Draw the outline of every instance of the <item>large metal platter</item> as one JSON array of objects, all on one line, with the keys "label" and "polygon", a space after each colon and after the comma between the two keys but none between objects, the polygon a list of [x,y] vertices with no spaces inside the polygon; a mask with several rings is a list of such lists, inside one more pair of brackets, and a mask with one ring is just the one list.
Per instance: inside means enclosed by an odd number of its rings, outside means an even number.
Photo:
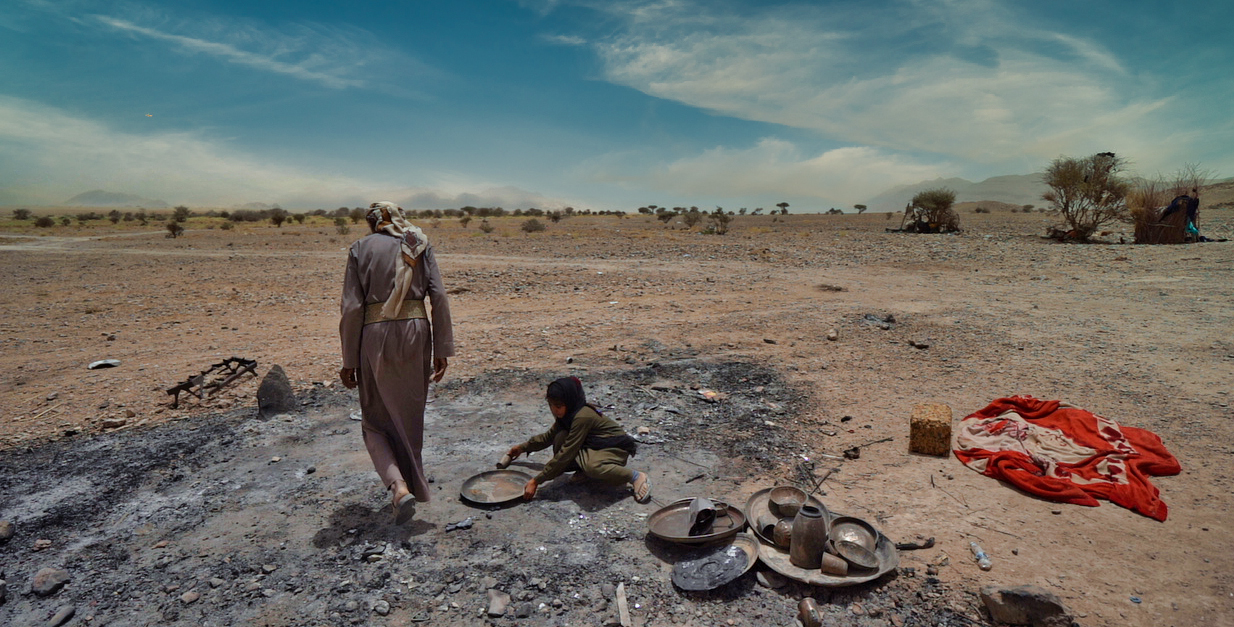
[{"label": "large metal platter", "polygon": [[[746,533],[737,533],[730,543],[717,546],[701,559],[685,560],[674,565],[672,576],[673,583],[683,590],[697,591],[714,589],[738,578],[745,574],[759,559],[759,541],[753,535]],[[697,571],[710,568],[719,569],[710,573]]]},{"label": "large metal platter", "polygon": [[[688,536],[690,525],[688,509],[693,498],[686,498],[674,502],[651,514],[648,519],[650,533],[654,536],[666,541],[682,544],[700,544],[732,537],[742,530],[746,523],[746,515],[734,505],[727,506],[727,515],[718,515],[711,533],[695,536]],[[711,499],[721,503],[722,499]]]},{"label": "large metal platter", "polygon": [[483,472],[468,479],[463,483],[460,492],[461,497],[468,501],[479,504],[498,504],[510,502],[522,498],[526,483],[532,479],[532,475],[516,470],[505,469]]},{"label": "large metal platter", "polygon": [[759,557],[768,567],[784,576],[804,583],[825,587],[841,587],[855,585],[875,580],[896,568],[899,562],[899,556],[894,543],[879,532],[875,552],[879,562],[876,570],[851,570],[847,576],[837,576],[824,573],[819,569],[802,569],[792,564],[787,550],[781,549],[770,543],[761,543],[759,550]]},{"label": "large metal platter", "polygon": [[[769,506],[770,492],[775,488],[766,488],[753,494],[746,503],[745,512],[749,520],[751,529],[759,539],[766,543],[774,545],[774,540],[764,535],[758,527],[757,522],[762,514],[772,514]],[[827,511],[825,507],[820,500],[811,495],[804,504],[815,506]]]}]

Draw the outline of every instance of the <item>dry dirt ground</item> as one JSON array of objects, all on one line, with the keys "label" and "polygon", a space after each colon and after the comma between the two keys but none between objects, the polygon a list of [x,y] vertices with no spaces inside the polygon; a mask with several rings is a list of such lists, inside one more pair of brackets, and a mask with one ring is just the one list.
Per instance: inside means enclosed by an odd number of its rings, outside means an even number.
[{"label": "dry dirt ground", "polygon": [[[1234,444],[1229,395],[1234,365],[1234,243],[1151,247],[1062,244],[1041,239],[1049,214],[964,214],[958,235],[894,235],[884,215],[743,217],[727,236],[703,236],[641,217],[575,217],[527,237],[509,217],[489,236],[450,220],[428,226],[452,298],[458,354],[430,404],[425,459],[440,493],[409,528],[394,527],[360,440],[354,395],[337,386],[336,305],[347,244],[361,234],[338,235],[330,224],[194,229],[178,240],[150,230],[69,227],[0,235],[0,259],[7,271],[0,297],[0,519],[14,522],[16,535],[0,547],[0,576],[9,586],[0,624],[41,625],[61,606],[75,607],[74,625],[601,624],[614,613],[611,585],[626,584],[636,625],[791,625],[799,596],[818,595],[832,625],[988,625],[975,592],[984,584],[1036,584],[1062,597],[1083,625],[1234,625],[1234,548],[1229,521]],[[542,385],[571,372],[628,428],[649,427],[651,438],[633,464],[650,470],[658,502],[706,494],[738,503],[760,488],[797,479],[802,458],[840,470],[825,483],[827,507],[870,519],[895,541],[935,536],[934,549],[902,553],[900,570],[865,586],[827,592],[795,584],[771,591],[746,577],[710,594],[682,594],[667,579],[681,552],[646,536],[646,517],[657,505],[636,505],[625,492],[551,483],[532,503],[485,510],[458,501],[461,480],[492,465],[503,449],[547,425]],[[1160,435],[1184,467],[1181,475],[1154,479],[1171,511],[1163,524],[1110,504],[1087,508],[1041,501],[966,469],[955,460],[908,453],[908,415],[918,402],[946,402],[959,418],[1013,393],[1063,400]],[[256,380],[248,377],[217,397],[171,409],[163,389],[232,354],[285,368],[304,403],[303,411],[263,422],[254,416]],[[30,579],[42,567],[65,567],[72,581],[48,599],[28,594]],[[482,618],[488,588],[505,590],[533,617]],[[1203,211],[1205,233],[1229,236],[1234,210]],[[966,547],[979,541],[995,562],[990,572],[979,571]],[[831,458],[849,447],[889,437],[850,461]],[[118,368],[87,371],[88,362],[118,358]],[[718,404],[702,401],[698,388],[727,394]],[[446,532],[446,525],[471,516],[473,528]]]}]

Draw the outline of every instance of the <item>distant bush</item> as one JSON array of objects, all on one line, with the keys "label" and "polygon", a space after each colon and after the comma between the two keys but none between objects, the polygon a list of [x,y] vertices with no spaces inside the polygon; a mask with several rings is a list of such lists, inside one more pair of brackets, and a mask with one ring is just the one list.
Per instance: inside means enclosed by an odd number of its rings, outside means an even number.
[{"label": "distant bush", "polygon": [[20,208],[12,211],[12,215],[13,219],[18,220],[28,220],[31,216],[31,210],[24,208]]},{"label": "distant bush", "polygon": [[472,219],[471,215],[465,215],[459,219],[459,223],[465,228],[466,228]]},{"label": "distant bush", "polygon": [[560,222],[563,216],[562,212],[555,211],[551,211],[547,213],[548,220],[555,224]]},{"label": "distant bush", "polygon": [[698,210],[696,206],[689,211],[683,214],[683,220],[687,228],[692,228],[701,222],[704,216],[704,213]]},{"label": "distant bush", "polygon": [[181,223],[186,222],[188,218],[193,214],[187,206],[180,205],[174,208],[172,218],[174,222]]},{"label": "distant bush", "polygon": [[167,222],[165,226],[168,232],[168,237],[173,238],[177,238],[184,232],[184,228],[177,222],[174,219]]},{"label": "distant bush", "polygon": [[252,210],[242,209],[231,212],[230,219],[236,222],[259,222],[268,219],[270,214],[268,210]]},{"label": "distant bush", "polygon": [[494,231],[495,227],[489,223],[487,219],[483,219],[478,228],[484,233],[488,234]]},{"label": "distant bush", "polygon": [[973,213],[982,214],[989,214],[990,210],[986,207],[978,206],[973,211]]},{"label": "distant bush", "polygon": [[732,215],[725,212],[722,208],[717,206],[716,210],[708,216],[711,222],[712,231],[717,235],[725,235],[728,231],[729,225],[733,219]]},{"label": "distant bush", "polygon": [[46,228],[52,227],[55,223],[54,218],[47,216],[41,216],[35,219],[34,223],[35,227]]},{"label": "distant bush", "polygon": [[365,219],[367,212],[364,208],[357,207],[350,210],[347,214],[353,224],[358,224],[360,221]]},{"label": "distant bush", "polygon": [[287,220],[289,216],[288,212],[278,207],[276,207],[270,210],[270,222],[280,229],[282,224]]},{"label": "distant bush", "polygon": [[63,216],[60,218],[60,222],[62,226],[68,226],[71,224],[71,220],[69,216]]},{"label": "distant bush", "polygon": [[531,233],[545,231],[546,227],[543,223],[533,218],[522,223],[521,230],[526,233]]},{"label": "distant bush", "polygon": [[334,222],[336,228],[336,232],[341,235],[345,235],[349,233],[349,227],[347,223],[347,217],[336,215]]},{"label": "distant bush", "polygon": [[122,215],[120,211],[116,210],[113,210],[108,213],[108,218],[112,223],[113,225],[118,223],[121,219]]},{"label": "distant bush", "polygon": [[306,217],[306,215],[302,213],[298,213],[291,216],[298,224],[304,224]]},{"label": "distant bush", "polygon": [[232,230],[236,224],[234,222],[229,220],[225,220],[219,227],[223,230]]}]

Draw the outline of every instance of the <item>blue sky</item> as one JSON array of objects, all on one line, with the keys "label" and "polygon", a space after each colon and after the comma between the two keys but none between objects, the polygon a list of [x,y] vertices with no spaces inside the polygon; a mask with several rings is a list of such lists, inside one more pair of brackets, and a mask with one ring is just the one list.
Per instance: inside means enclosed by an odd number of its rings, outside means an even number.
[{"label": "blue sky", "polygon": [[1223,177],[1234,175],[1234,45],[1226,32],[1234,20],[1234,3],[1122,1],[848,1],[842,2],[610,1],[296,2],[8,0],[0,12],[0,205],[59,203],[85,190],[102,189],[204,207],[263,202],[298,208],[353,206],[385,198],[413,208],[481,205],[634,209],[641,205],[766,208],[785,200],[799,212],[851,206],[896,185],[940,177],[982,178],[1039,171],[1052,157],[1113,151],[1128,158],[1137,174],[1167,173],[1193,161]]}]

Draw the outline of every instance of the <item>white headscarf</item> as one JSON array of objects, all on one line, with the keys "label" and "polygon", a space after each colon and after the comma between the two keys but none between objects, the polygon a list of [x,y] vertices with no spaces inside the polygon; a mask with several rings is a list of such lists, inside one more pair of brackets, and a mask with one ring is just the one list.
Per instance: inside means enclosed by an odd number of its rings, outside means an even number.
[{"label": "white headscarf", "polygon": [[392,318],[397,315],[411,284],[415,268],[428,245],[428,239],[422,230],[407,221],[402,209],[392,202],[373,202],[365,216],[373,233],[383,232],[400,239],[402,262],[396,272],[394,287],[381,312],[386,318]]}]

